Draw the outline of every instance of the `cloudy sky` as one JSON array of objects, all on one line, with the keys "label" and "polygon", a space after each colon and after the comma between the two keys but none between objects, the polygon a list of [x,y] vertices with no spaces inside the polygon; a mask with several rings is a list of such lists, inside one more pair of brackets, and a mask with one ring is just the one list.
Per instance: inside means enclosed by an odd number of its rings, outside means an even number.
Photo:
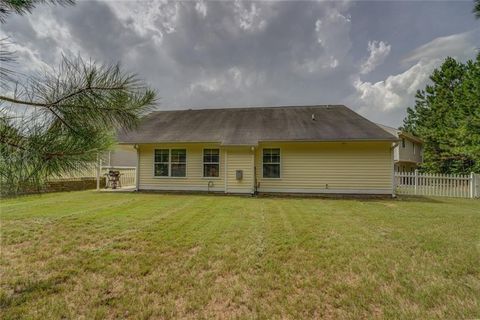
[{"label": "cloudy sky", "polygon": [[1,25],[0,38],[9,37],[19,57],[20,68],[27,74],[58,63],[62,55],[78,55],[107,63],[120,62],[125,68],[138,74],[157,90],[160,97],[160,108],[167,109],[213,107],[325,104],[345,104],[372,120],[394,126],[400,125],[407,107],[412,105],[415,91],[426,84],[430,72],[448,55],[464,61],[473,58],[480,47],[480,20],[475,20],[472,13],[473,1],[356,1],[315,2],[311,1],[262,1],[258,2],[236,1],[199,1],[177,2],[148,0],[132,1],[79,1],[73,7],[40,6],[30,15],[9,17],[6,24]]}]

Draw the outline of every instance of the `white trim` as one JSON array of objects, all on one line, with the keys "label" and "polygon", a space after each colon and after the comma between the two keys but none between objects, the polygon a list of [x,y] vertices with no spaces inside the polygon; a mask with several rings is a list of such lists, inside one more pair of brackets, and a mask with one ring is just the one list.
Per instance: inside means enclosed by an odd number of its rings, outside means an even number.
[{"label": "white trim", "polygon": [[371,194],[373,195],[378,194],[387,195],[391,195],[391,189],[330,189],[300,188],[287,188],[283,189],[277,188],[263,188],[262,187],[258,188],[258,193],[292,193],[315,194]]},{"label": "white trim", "polygon": [[[281,180],[282,178],[282,152],[280,147],[262,147],[261,152],[261,160],[262,158],[261,165],[261,178],[267,180]],[[265,149],[278,149],[279,151],[279,153],[280,161],[278,162],[279,166],[279,176],[278,178],[272,177],[264,177],[263,167],[264,165],[263,158],[264,154],[263,154]],[[271,164],[278,164],[276,163],[268,163]]]},{"label": "white trim", "polygon": [[394,159],[395,155],[395,150],[398,146],[398,143],[393,143],[391,149],[391,177],[392,181],[391,183],[392,187],[391,194],[392,192],[392,197],[395,197],[396,195],[396,185],[395,168],[395,164],[396,164]]}]

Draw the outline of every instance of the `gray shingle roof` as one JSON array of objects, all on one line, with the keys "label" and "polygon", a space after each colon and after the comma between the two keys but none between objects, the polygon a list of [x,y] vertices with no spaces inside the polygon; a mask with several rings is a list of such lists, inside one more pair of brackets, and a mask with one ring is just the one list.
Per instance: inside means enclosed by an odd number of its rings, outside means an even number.
[{"label": "gray shingle roof", "polygon": [[[256,145],[261,141],[346,141],[373,140],[394,141],[399,140],[375,124],[342,105],[320,105],[316,106],[266,107],[234,108],[184,110],[172,111],[161,111],[153,112],[142,119],[140,125],[134,130],[127,132],[119,132],[118,139],[120,143],[155,143],[198,142],[216,142],[226,145]],[[316,120],[311,120],[313,114]]]},{"label": "gray shingle roof", "polygon": [[378,124],[377,122],[377,125],[391,134],[398,138],[405,138],[409,139],[418,143],[423,143],[423,140],[411,134],[398,129],[393,128],[382,124]]}]

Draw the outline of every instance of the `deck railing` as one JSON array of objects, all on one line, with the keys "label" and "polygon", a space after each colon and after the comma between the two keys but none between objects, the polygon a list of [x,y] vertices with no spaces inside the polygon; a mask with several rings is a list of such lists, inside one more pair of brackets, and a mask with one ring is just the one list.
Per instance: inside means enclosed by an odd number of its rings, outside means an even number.
[{"label": "deck railing", "polygon": [[115,171],[119,171],[120,173],[120,183],[122,188],[124,187],[128,187],[135,186],[136,184],[136,167],[124,166],[102,166],[101,169],[101,174],[102,176],[106,176],[109,172],[110,170]]},{"label": "deck railing", "polygon": [[413,172],[395,172],[395,188],[397,194],[450,197],[471,198],[476,198],[480,196],[480,175],[472,173],[468,175],[438,174],[420,173],[417,171]]}]

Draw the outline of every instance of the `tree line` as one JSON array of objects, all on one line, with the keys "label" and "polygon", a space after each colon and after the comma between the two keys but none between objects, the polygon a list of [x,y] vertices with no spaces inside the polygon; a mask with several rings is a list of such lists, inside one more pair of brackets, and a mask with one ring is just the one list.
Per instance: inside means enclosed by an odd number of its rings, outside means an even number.
[{"label": "tree line", "polygon": [[448,57],[439,68],[435,69],[430,77],[431,82],[424,89],[417,92],[415,106],[407,108],[407,113],[402,129],[424,140],[423,162],[420,168],[424,172],[440,173],[467,174],[471,172],[480,172],[480,52],[475,59],[462,63],[452,58]]},{"label": "tree line", "polygon": [[[466,174],[473,172],[480,173],[480,52],[475,59],[462,63],[448,56],[439,68],[435,69],[430,77],[431,83],[422,90],[417,90],[415,105],[407,109],[407,115],[403,122],[402,129],[423,139],[424,143],[423,162],[420,168],[424,172],[439,173]],[[476,18],[480,20],[480,0],[475,0],[473,12]]]}]

